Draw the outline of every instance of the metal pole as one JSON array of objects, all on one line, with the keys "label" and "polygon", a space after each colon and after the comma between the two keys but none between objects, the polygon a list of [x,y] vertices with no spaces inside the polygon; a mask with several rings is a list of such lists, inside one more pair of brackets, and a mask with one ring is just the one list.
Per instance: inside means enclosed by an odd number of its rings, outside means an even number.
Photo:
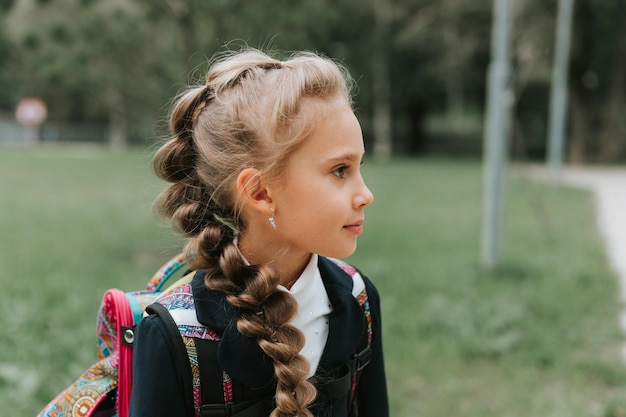
[{"label": "metal pole", "polygon": [[497,263],[500,251],[500,222],[502,207],[502,182],[507,144],[509,112],[507,94],[510,76],[510,67],[508,50],[510,41],[510,0],[494,0],[494,7],[492,37],[492,57],[488,71],[488,82],[486,124],[484,143],[484,194],[482,259],[485,266],[491,268]]},{"label": "metal pole", "polygon": [[566,109],[568,70],[571,31],[574,0],[559,0],[559,5],[557,21],[556,40],[553,68],[553,80],[551,90],[549,125],[549,134],[548,155],[549,173],[551,181],[556,182],[560,181],[561,170],[563,158],[563,149],[566,114]]}]

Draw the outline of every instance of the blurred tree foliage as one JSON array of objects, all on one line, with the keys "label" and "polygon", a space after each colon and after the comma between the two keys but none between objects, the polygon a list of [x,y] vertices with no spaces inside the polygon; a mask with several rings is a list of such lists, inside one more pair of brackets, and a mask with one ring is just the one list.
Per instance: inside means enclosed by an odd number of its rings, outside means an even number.
[{"label": "blurred tree foliage", "polygon": [[[441,152],[478,154],[482,145],[486,71],[490,54],[491,0],[319,0],[299,3],[286,0],[150,0],[0,0],[0,109],[10,113],[20,96],[41,95],[49,104],[51,120],[108,122],[114,143],[153,141],[155,121],[162,121],[172,96],[184,85],[202,78],[209,57],[225,47],[249,46],[284,51],[308,49],[322,52],[345,63],[359,84],[356,105],[363,127],[368,148],[373,149],[373,135],[390,134],[394,153],[411,154]],[[571,53],[568,157],[575,160],[618,160],[626,158],[626,19],[626,0],[577,0]],[[518,158],[544,158],[545,149],[557,0],[531,0],[513,4],[512,154]]]}]

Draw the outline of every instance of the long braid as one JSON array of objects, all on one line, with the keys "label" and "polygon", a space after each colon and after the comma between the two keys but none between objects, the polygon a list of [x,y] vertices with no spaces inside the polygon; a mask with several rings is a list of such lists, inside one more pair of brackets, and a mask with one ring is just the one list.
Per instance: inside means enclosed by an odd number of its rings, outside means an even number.
[{"label": "long braid", "polygon": [[[174,137],[155,154],[154,168],[159,176],[172,184],[160,194],[157,203],[160,210],[188,240],[184,251],[191,267],[206,271],[205,286],[223,292],[238,313],[237,328],[243,335],[256,338],[261,349],[273,360],[277,384],[273,417],[312,416],[308,408],[316,396],[316,389],[307,379],[311,364],[299,353],[305,342],[302,332],[290,324],[297,312],[297,302],[289,293],[278,290],[279,276],[270,265],[248,265],[234,243],[235,235],[246,227],[245,220],[239,216],[233,184],[238,172],[247,167],[266,167],[266,173],[278,172],[280,165],[303,139],[308,128],[300,102],[303,97],[324,98],[339,96],[349,99],[346,72],[328,60],[310,54],[297,57],[284,64],[256,51],[247,51],[215,63],[206,78],[206,85],[191,89],[179,98],[173,110],[170,125]],[[276,71],[289,66],[290,72]]]},{"label": "long braid", "polygon": [[297,304],[292,295],[277,289],[278,276],[272,267],[247,267],[240,263],[241,257],[234,245],[226,248],[220,260],[220,265],[225,277],[238,277],[247,291],[229,294],[227,300],[240,311],[236,326],[242,334],[256,338],[260,347],[274,362],[274,367],[278,382],[276,393],[276,409],[272,412],[272,417],[303,416],[311,416],[310,412],[305,408],[315,399],[316,389],[307,379],[310,367],[308,361],[299,353],[305,342],[302,332],[289,323],[297,312]]}]

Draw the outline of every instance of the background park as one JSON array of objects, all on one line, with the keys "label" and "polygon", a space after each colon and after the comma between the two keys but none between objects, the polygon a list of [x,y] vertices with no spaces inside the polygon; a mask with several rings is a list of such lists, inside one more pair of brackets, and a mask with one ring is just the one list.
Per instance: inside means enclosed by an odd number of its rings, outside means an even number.
[{"label": "background park", "polygon": [[[376,282],[382,296],[388,380],[393,416],[626,417],[626,365],[621,352],[626,339],[618,321],[621,307],[617,276],[610,266],[598,228],[593,195],[584,190],[528,178],[528,168],[546,165],[559,5],[559,0],[509,1],[507,58],[510,68],[502,114],[509,121],[505,134],[499,258],[490,266],[482,258],[489,68],[493,55],[494,11],[502,1],[456,0],[289,1],[185,0],[1,0],[0,11],[0,409],[5,416],[32,416],[95,360],[95,318],[103,292],[113,286],[127,291],[142,288],[153,272],[180,248],[180,242],[152,209],[152,201],[163,186],[150,171],[150,156],[166,134],[166,117],[171,99],[182,86],[201,77],[209,57],[229,43],[284,51],[310,49],[343,61],[357,81],[356,110],[364,130],[368,157],[362,171],[377,200],[368,210],[366,229],[351,260]],[[567,107],[562,163],[568,166],[623,168],[626,156],[626,1],[576,0],[573,7],[566,77]],[[46,103],[47,119],[36,131],[15,122],[15,109],[24,97],[38,97]]]}]

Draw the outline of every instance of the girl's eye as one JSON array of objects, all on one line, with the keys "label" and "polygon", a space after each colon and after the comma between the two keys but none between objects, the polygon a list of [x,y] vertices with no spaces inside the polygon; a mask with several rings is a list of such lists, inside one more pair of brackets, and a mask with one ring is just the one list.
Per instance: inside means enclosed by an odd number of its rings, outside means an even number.
[{"label": "girl's eye", "polygon": [[341,178],[345,177],[345,171],[346,171],[348,167],[344,165],[343,165],[335,168],[332,172],[332,174],[339,178]]}]

